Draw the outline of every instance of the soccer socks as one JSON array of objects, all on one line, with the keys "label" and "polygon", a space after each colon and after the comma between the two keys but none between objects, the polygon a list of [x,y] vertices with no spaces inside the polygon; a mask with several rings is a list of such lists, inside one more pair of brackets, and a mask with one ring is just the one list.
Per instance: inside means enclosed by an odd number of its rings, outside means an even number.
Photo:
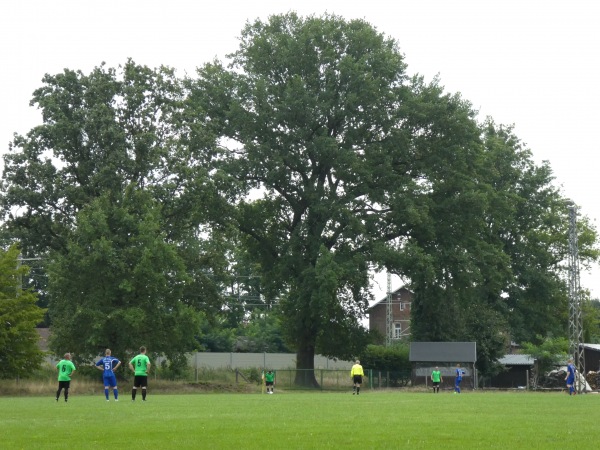
[{"label": "soccer socks", "polygon": [[114,399],[117,400],[118,400],[118,389],[116,388],[113,389]]},{"label": "soccer socks", "polygon": [[360,387],[357,387],[356,392],[357,390],[357,395],[359,395],[360,391]]},{"label": "soccer socks", "polygon": [[[144,401],[146,400],[147,390],[144,388],[142,388],[142,400]],[[137,391],[137,389],[132,389],[132,400],[135,400]]]},{"label": "soccer socks", "polygon": [[109,389],[107,388],[105,388],[104,393],[105,391],[105,395],[107,402],[109,399]]}]

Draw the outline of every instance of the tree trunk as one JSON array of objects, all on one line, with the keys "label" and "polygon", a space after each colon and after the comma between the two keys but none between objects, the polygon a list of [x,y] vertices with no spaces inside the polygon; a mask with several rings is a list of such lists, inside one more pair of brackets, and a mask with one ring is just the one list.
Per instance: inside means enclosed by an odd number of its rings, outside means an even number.
[{"label": "tree trunk", "polygon": [[314,344],[311,344],[304,342],[299,347],[297,351],[296,370],[295,385],[305,387],[310,387],[319,388],[320,386],[316,379],[314,371],[314,361],[315,349]]}]

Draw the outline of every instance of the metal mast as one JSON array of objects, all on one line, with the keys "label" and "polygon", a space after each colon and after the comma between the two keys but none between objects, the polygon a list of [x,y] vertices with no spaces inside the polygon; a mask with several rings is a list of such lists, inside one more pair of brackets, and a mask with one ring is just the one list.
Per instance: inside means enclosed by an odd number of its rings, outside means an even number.
[{"label": "metal mast", "polygon": [[393,331],[393,323],[392,300],[392,292],[391,273],[387,271],[387,297],[386,320],[386,345],[390,346],[392,343],[394,329]]},{"label": "metal mast", "polygon": [[[582,312],[580,290],[580,280],[577,229],[577,207],[572,201],[568,201],[567,205],[569,212],[569,309],[569,351],[573,358],[573,363],[580,375],[585,375],[585,371]],[[575,389],[579,392],[583,392],[585,384],[580,381],[580,377],[576,375]]]}]

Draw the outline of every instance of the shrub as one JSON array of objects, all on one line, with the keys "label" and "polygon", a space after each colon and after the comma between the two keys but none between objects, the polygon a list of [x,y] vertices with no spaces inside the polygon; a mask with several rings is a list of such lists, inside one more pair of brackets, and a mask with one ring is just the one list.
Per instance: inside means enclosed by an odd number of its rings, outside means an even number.
[{"label": "shrub", "polygon": [[389,372],[389,386],[407,385],[410,379],[411,367],[409,357],[409,348],[407,343],[399,343],[391,346],[369,345],[360,357],[362,366],[372,370]]}]

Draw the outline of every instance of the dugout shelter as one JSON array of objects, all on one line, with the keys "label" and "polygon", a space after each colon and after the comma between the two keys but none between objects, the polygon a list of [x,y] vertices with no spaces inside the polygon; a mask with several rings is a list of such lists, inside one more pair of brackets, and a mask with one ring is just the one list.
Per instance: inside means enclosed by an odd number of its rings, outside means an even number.
[{"label": "dugout shelter", "polygon": [[443,378],[442,389],[448,389],[454,387],[456,365],[459,364],[465,373],[463,376],[463,387],[470,387],[474,389],[477,385],[477,372],[475,368],[475,364],[477,360],[476,353],[476,342],[411,342],[410,347],[409,360],[412,368],[411,383],[413,386],[422,385],[431,386],[430,376],[433,369],[437,366],[440,370]]}]

